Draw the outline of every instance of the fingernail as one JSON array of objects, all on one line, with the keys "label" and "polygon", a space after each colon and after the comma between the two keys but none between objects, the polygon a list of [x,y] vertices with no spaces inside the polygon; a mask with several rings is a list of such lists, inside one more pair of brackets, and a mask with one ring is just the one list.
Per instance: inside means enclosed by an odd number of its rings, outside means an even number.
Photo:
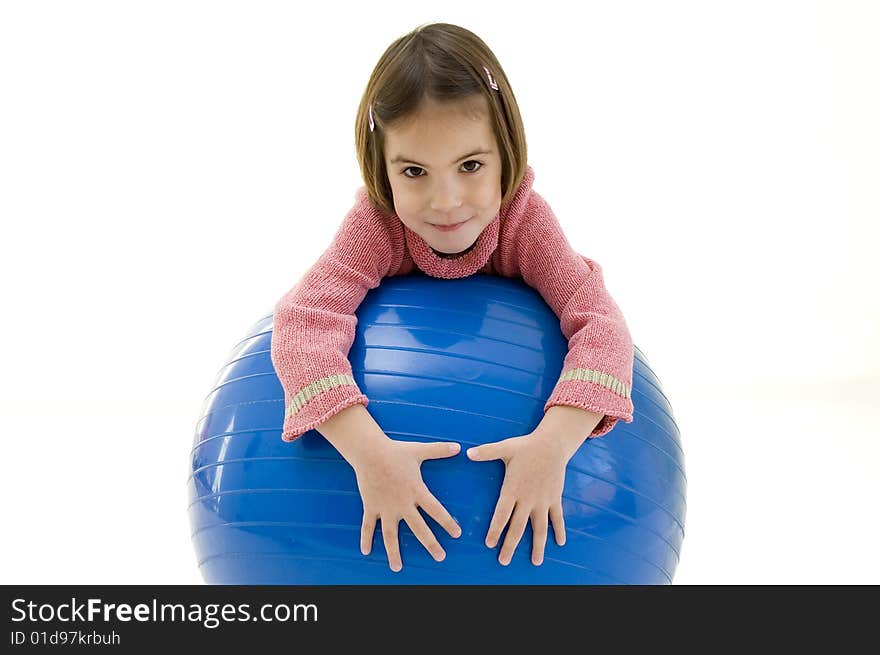
[{"label": "fingernail", "polygon": [[510,560],[509,559],[501,558],[500,560],[499,558],[499,563],[504,566],[507,566],[510,562]]},{"label": "fingernail", "polygon": [[391,565],[391,570],[394,572],[398,572],[402,569],[402,565]]},{"label": "fingernail", "polygon": [[456,443],[450,443],[448,446],[448,450],[451,452],[455,452],[459,450],[460,446]]},{"label": "fingernail", "polygon": [[456,526],[455,530],[453,532],[453,536],[456,538],[460,537],[462,533],[462,530],[460,526]]},{"label": "fingernail", "polygon": [[474,455],[476,449],[472,447],[473,448],[469,448],[466,452],[467,456],[470,457]]}]

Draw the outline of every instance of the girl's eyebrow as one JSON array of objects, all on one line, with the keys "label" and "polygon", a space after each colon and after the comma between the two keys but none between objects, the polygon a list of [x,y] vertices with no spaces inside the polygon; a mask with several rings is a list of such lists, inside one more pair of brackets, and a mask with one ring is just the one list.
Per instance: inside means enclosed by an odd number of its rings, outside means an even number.
[{"label": "girl's eyebrow", "polygon": [[[405,155],[396,155],[390,162],[391,164],[402,163],[408,163],[427,168],[427,166],[418,162],[411,158],[406,157]],[[475,155],[486,154],[491,154],[492,150],[476,150],[460,157],[452,162],[450,163],[454,164],[462,160]]]}]

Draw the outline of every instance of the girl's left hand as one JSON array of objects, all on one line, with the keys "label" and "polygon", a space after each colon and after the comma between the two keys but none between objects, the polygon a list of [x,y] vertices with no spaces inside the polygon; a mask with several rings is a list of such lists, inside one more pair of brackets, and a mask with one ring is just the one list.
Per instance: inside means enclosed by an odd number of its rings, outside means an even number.
[{"label": "girl's left hand", "polygon": [[505,465],[505,475],[496,507],[484,542],[490,549],[496,545],[505,526],[510,523],[498,560],[501,565],[508,565],[529,521],[532,522],[533,540],[531,560],[534,565],[540,565],[543,561],[548,529],[548,516],[552,525],[557,545],[562,546],[565,542],[565,530],[561,499],[564,483],[566,466],[573,453],[568,442],[554,430],[538,428],[531,433],[471,448],[466,453],[472,461],[502,460]]}]

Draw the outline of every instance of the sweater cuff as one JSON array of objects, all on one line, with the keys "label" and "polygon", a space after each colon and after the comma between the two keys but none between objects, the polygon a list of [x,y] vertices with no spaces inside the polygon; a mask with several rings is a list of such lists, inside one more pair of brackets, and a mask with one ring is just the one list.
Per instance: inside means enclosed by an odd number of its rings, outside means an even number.
[{"label": "sweater cuff", "polygon": [[608,374],[590,369],[572,369],[563,372],[544,407],[544,411],[555,405],[568,405],[605,415],[587,438],[598,437],[608,433],[620,419],[629,424],[633,421],[633,404],[631,398],[631,385]]},{"label": "sweater cuff", "polygon": [[286,398],[286,406],[281,439],[286,442],[294,441],[306,432],[317,427],[347,407],[357,404],[368,405],[368,398],[359,389],[351,376],[340,374],[326,377],[308,385],[291,398]]}]

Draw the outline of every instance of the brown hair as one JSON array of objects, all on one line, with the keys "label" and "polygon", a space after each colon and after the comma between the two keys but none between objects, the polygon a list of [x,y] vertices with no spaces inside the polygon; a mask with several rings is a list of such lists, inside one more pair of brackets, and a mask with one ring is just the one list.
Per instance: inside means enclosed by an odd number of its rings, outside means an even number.
[{"label": "brown hair", "polygon": [[[382,55],[373,70],[358,108],[355,129],[355,138],[357,157],[370,201],[376,207],[389,214],[395,214],[392,192],[386,169],[383,131],[405,120],[417,110],[423,100],[454,101],[484,96],[488,104],[492,126],[500,151],[502,166],[502,203],[509,201],[525,174],[527,165],[527,148],[524,129],[517,102],[503,69],[490,49],[478,36],[464,28],[448,23],[424,24],[393,42]],[[493,89],[483,66],[489,70],[499,89]],[[370,129],[370,107],[376,131]]]}]

